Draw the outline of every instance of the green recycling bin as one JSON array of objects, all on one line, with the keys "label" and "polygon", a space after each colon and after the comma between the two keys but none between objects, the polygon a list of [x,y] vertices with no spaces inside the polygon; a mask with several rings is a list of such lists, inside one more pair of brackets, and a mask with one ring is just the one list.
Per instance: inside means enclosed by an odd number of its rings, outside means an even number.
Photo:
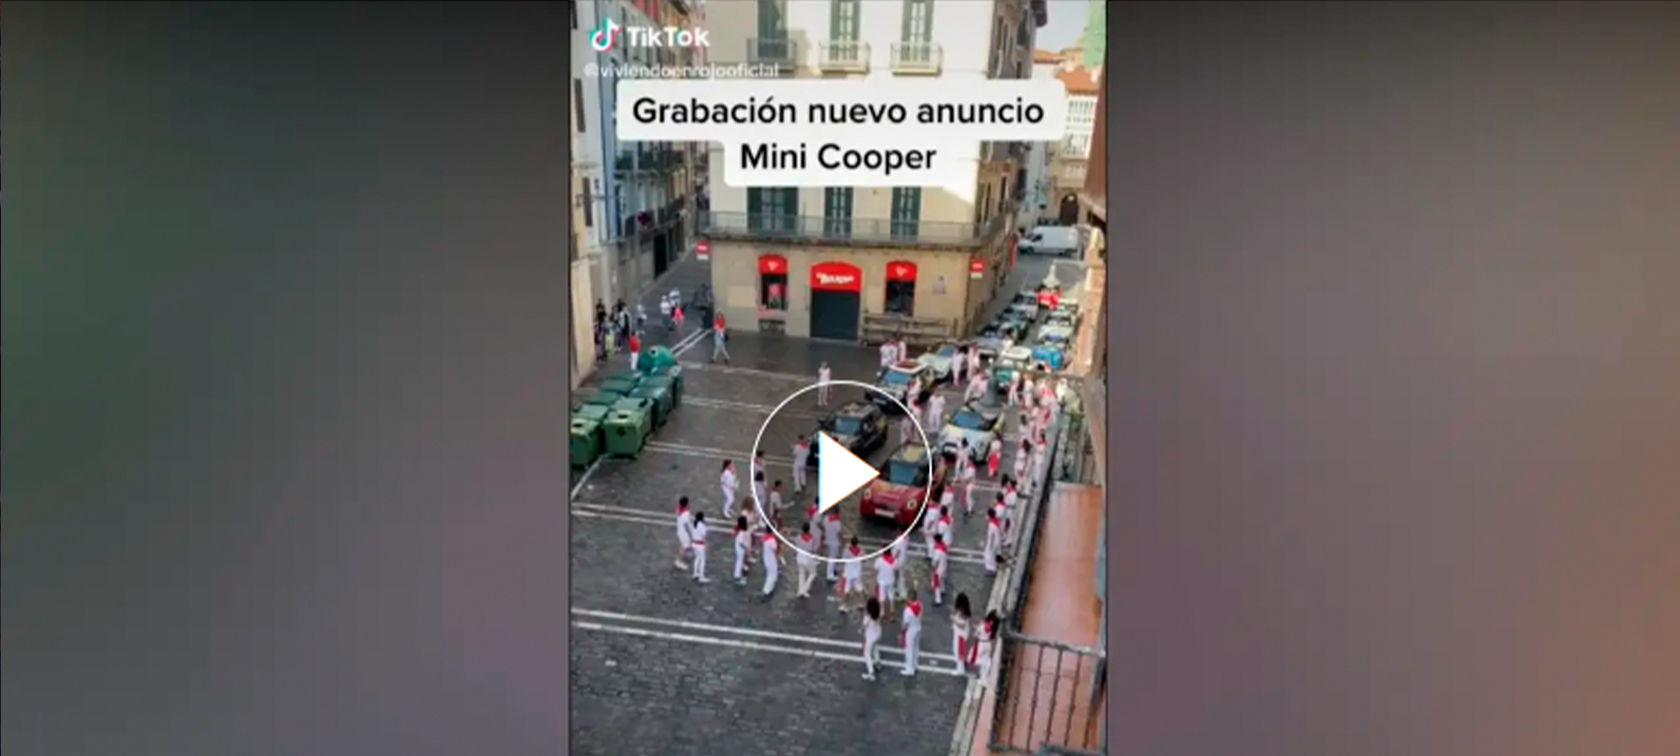
[{"label": "green recycling bin", "polygon": [[594,406],[609,407],[623,397],[623,392],[615,392],[602,390],[598,390],[584,395],[581,402],[582,407]]},{"label": "green recycling bin", "polygon": [[589,418],[580,417],[572,419],[570,427],[569,461],[572,468],[586,468],[594,463],[601,454],[602,433],[599,422]]},{"label": "green recycling bin", "polygon": [[645,373],[625,367],[612,371],[604,376],[604,380],[608,381],[617,380],[623,380],[631,383],[632,388],[640,382],[645,375]]},{"label": "green recycling bin", "polygon": [[601,385],[600,391],[609,392],[621,395],[626,395],[638,385],[639,381],[624,377],[618,376],[606,379]]},{"label": "green recycling bin", "polygon": [[[573,414],[573,420],[586,419],[598,424],[604,420],[610,411],[610,404],[584,403]],[[617,398],[612,399],[616,402]]]},{"label": "green recycling bin", "polygon": [[674,398],[668,385],[660,385],[653,382],[666,380],[661,378],[655,378],[645,382],[629,393],[628,398],[644,398],[650,400],[654,427],[661,427],[667,422],[674,407]]},{"label": "green recycling bin", "polygon": [[655,386],[665,388],[670,395],[670,409],[673,411],[681,406],[681,398],[678,392],[678,380],[662,375],[655,375],[643,380],[642,387]]},{"label": "green recycling bin", "polygon": [[667,368],[676,364],[676,358],[668,347],[662,346],[656,346],[640,357],[638,362],[637,369],[646,375],[659,375]]},{"label": "green recycling bin", "polygon": [[663,371],[662,376],[672,380],[673,406],[681,407],[685,388],[684,381],[684,369],[681,365],[673,364]]},{"label": "green recycling bin", "polygon": [[606,452],[616,456],[635,458],[639,456],[651,431],[652,416],[651,401],[644,399],[626,398],[613,408],[603,425]]}]

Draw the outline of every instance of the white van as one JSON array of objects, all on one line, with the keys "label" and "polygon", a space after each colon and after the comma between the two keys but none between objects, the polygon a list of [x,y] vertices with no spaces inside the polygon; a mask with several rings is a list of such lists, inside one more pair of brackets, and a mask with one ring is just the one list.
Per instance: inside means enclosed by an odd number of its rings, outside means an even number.
[{"label": "white van", "polygon": [[1078,257],[1081,251],[1081,235],[1078,228],[1067,226],[1040,226],[1035,228],[1020,241],[1017,248],[1021,254],[1044,254],[1057,256]]}]

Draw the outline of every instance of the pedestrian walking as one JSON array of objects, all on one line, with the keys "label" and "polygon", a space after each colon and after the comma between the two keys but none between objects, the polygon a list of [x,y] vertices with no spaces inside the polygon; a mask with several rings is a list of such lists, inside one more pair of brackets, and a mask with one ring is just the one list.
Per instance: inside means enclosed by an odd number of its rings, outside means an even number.
[{"label": "pedestrian walking", "polygon": [[990,687],[989,672],[991,667],[994,643],[1001,624],[1001,616],[994,610],[988,612],[977,631],[975,643],[971,647],[969,666],[974,669],[980,684],[971,691],[970,697],[978,698]]},{"label": "pedestrian walking", "polygon": [[637,370],[641,349],[641,344],[640,337],[635,333],[631,333],[628,337],[627,342],[629,354],[629,358],[630,370]]},{"label": "pedestrian walking", "polygon": [[731,360],[726,347],[727,333],[721,319],[715,323],[713,331],[713,350],[711,358],[712,362],[722,361],[727,363]]},{"label": "pedestrian walking", "polygon": [[880,369],[883,374],[896,362],[896,342],[889,340],[882,343],[879,348],[880,364]]},{"label": "pedestrian walking", "polygon": [[914,410],[910,410],[899,420],[899,431],[901,439],[901,444],[910,444],[917,441],[917,433],[915,425],[915,415]]},{"label": "pedestrian walking", "polygon": [[1023,437],[1019,448],[1014,460],[1014,477],[1018,480],[1023,479],[1027,469],[1027,465],[1030,460],[1033,446],[1032,442],[1028,438]]},{"label": "pedestrian walking", "polygon": [[967,364],[964,353],[960,349],[953,354],[951,361],[951,373],[952,385],[959,387],[964,386],[966,382],[965,378],[966,374]]},{"label": "pedestrian walking", "polygon": [[876,575],[876,599],[890,613],[894,605],[894,596],[896,563],[892,553],[889,551],[877,557],[875,565]]},{"label": "pedestrian walking", "polygon": [[660,301],[660,308],[663,326],[668,333],[674,330],[674,322],[672,318],[673,304],[669,296],[663,296]]},{"label": "pedestrian walking", "polygon": [[970,368],[970,372],[983,379],[981,357],[979,351],[978,346],[970,346],[967,357]]},{"label": "pedestrian walking", "polygon": [[672,321],[674,328],[674,336],[680,336],[684,323],[684,313],[682,307],[679,303],[673,303],[672,310]]},{"label": "pedestrian walking", "polygon": [[734,516],[734,499],[738,484],[732,461],[726,459],[722,464],[722,470],[720,476],[720,484],[723,500],[723,516],[727,519]]},{"label": "pedestrian walking", "polygon": [[942,605],[944,585],[948,571],[949,559],[947,537],[941,534],[936,534],[934,542],[934,553],[932,564],[930,583],[935,606]]},{"label": "pedestrian walking", "polygon": [[883,608],[878,600],[872,598],[866,603],[862,624],[864,638],[863,653],[865,668],[863,679],[871,681],[876,680],[876,669],[879,663],[879,642],[882,631],[881,620]]},{"label": "pedestrian walking", "polygon": [[746,567],[746,558],[751,545],[753,530],[747,516],[743,514],[737,518],[733,534],[734,554],[734,559],[732,575],[733,582],[737,585],[745,585]]},{"label": "pedestrian walking", "polygon": [[927,421],[924,427],[937,430],[943,427],[945,398],[941,395],[936,393],[927,401]]},{"label": "pedestrian walking", "polygon": [[[932,553],[933,537],[937,529],[937,511],[934,504],[927,505],[921,514],[921,532],[927,555],[931,558]],[[944,494],[945,484],[936,484],[930,498],[934,502],[940,501]]]},{"label": "pedestrian walking", "polygon": [[694,519],[689,509],[689,498],[685,496],[679,498],[676,511],[677,538],[679,546],[674,565],[679,569],[689,569],[689,565],[686,560],[692,550],[692,530]]},{"label": "pedestrian walking", "polygon": [[795,445],[793,451],[793,473],[795,492],[796,496],[803,493],[807,486],[807,476],[811,450],[809,437],[801,437]]},{"label": "pedestrian walking", "polygon": [[753,497],[752,506],[767,510],[768,498],[768,488],[763,469],[755,466],[753,472],[752,489]]},{"label": "pedestrian walking", "polygon": [[806,523],[802,527],[796,558],[797,574],[797,596],[801,598],[809,597],[811,586],[815,580],[817,572],[817,559],[815,552],[817,545],[812,532],[812,523]]},{"label": "pedestrian walking", "polygon": [[964,393],[964,398],[965,402],[973,402],[985,398],[986,379],[985,375],[977,371],[969,377]]},{"label": "pedestrian walking", "polygon": [[994,437],[988,445],[987,458],[988,478],[996,480],[1001,459],[1002,442],[1000,438]]},{"label": "pedestrian walking", "polygon": [[780,543],[775,534],[767,532],[762,538],[762,555],[765,578],[762,594],[763,600],[768,600],[772,595],[777,583],[781,561],[779,550]]},{"label": "pedestrian walking", "polygon": [[818,384],[817,393],[818,407],[827,407],[829,404],[829,399],[831,388],[829,384],[831,380],[831,370],[829,364],[824,360],[819,367],[817,377]]},{"label": "pedestrian walking", "polygon": [[857,537],[853,535],[846,550],[846,560],[842,572],[842,578],[837,586],[836,595],[840,605],[839,610],[842,614],[846,613],[853,600],[864,597],[865,593],[863,578],[863,557]]},{"label": "pedestrian walking", "polygon": [[779,511],[783,508],[782,485],[782,481],[778,479],[773,481],[770,487],[767,503],[769,508],[773,511]]},{"label": "pedestrian walking", "polygon": [[903,625],[900,638],[905,660],[901,674],[908,677],[916,675],[919,652],[919,640],[922,628],[922,606],[917,597],[915,591],[910,589],[903,613]]},{"label": "pedestrian walking", "polygon": [[997,559],[1002,537],[1002,526],[995,509],[988,513],[986,534],[983,549],[983,564],[985,572],[988,576],[995,576],[997,571]]},{"label": "pedestrian walking", "polygon": [[971,632],[972,616],[970,602],[966,593],[959,592],[954,599],[951,617],[951,627],[954,653],[959,669],[965,671],[969,668],[969,648],[971,641]]},{"label": "pedestrian walking", "polygon": [[826,571],[826,582],[831,583],[836,582],[839,569],[839,562],[841,547],[841,535],[842,525],[838,509],[831,508],[823,519],[823,527],[827,558]]},{"label": "pedestrian walking", "polygon": [[694,557],[692,576],[695,581],[702,584],[711,582],[706,575],[706,528],[704,512],[695,512],[692,529],[691,544]]},{"label": "pedestrian walking", "polygon": [[638,303],[636,306],[636,332],[645,332],[648,319],[648,315],[644,304]]},{"label": "pedestrian walking", "polygon": [[940,508],[935,530],[935,543],[941,540],[948,545],[952,542],[954,530],[951,515],[951,508],[948,504]]}]

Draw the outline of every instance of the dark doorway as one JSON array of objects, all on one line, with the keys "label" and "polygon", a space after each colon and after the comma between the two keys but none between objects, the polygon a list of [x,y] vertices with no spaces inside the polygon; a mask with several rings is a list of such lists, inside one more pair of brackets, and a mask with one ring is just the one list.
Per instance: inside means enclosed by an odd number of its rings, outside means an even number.
[{"label": "dark doorway", "polygon": [[1080,205],[1077,195],[1070,193],[1063,196],[1059,205],[1059,223],[1064,226],[1072,226],[1077,224],[1080,211]]},{"label": "dark doorway", "polygon": [[653,245],[654,249],[654,273],[656,277],[661,276],[669,269],[671,260],[671,249],[669,233],[662,233],[654,237]]},{"label": "dark doorway", "polygon": [[809,285],[811,290],[810,317],[810,337],[815,338],[854,341],[858,340],[861,306],[861,271],[854,265],[838,261],[821,263],[812,266]]}]

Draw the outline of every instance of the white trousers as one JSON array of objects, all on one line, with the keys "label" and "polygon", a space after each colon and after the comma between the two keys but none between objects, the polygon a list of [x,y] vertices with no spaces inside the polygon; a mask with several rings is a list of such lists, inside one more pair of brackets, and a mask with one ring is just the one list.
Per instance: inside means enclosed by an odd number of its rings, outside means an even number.
[{"label": "white trousers", "polygon": [[906,631],[905,636],[904,649],[904,673],[908,675],[916,673],[919,648],[919,631]]},{"label": "white trousers", "polygon": [[706,564],[706,551],[703,545],[696,544],[692,549],[694,556],[692,572],[693,577],[697,579],[705,578]]},{"label": "white trousers", "polygon": [[793,471],[794,484],[796,491],[803,491],[807,484],[807,466],[803,464],[795,464]]},{"label": "white trousers", "polygon": [[733,518],[734,510],[734,492],[730,489],[726,488],[722,488],[723,503],[722,510],[726,519]]},{"label": "white trousers", "polygon": [[840,554],[840,544],[838,538],[827,541],[827,555],[829,560],[826,564],[826,576],[828,580],[832,581],[836,579],[839,571],[839,563],[835,560],[839,558]]},{"label": "white trousers", "polygon": [[744,573],[746,553],[745,549],[737,547],[734,553],[733,577],[738,580],[744,577]]},{"label": "white trousers", "polygon": [[871,676],[875,674],[879,661],[879,642],[878,638],[873,638],[866,635],[864,643],[863,655],[866,668],[866,673]]},{"label": "white trousers", "polygon": [[629,365],[631,370],[635,370],[637,368],[639,356],[639,352],[631,351],[629,354]]},{"label": "white trousers", "polygon": [[762,593],[767,596],[773,592],[779,577],[779,568],[776,560],[772,559],[765,562],[765,579]]},{"label": "white trousers", "polygon": [[808,595],[811,587],[816,577],[817,572],[815,563],[807,564],[802,563],[798,565],[798,593],[801,595]]}]

